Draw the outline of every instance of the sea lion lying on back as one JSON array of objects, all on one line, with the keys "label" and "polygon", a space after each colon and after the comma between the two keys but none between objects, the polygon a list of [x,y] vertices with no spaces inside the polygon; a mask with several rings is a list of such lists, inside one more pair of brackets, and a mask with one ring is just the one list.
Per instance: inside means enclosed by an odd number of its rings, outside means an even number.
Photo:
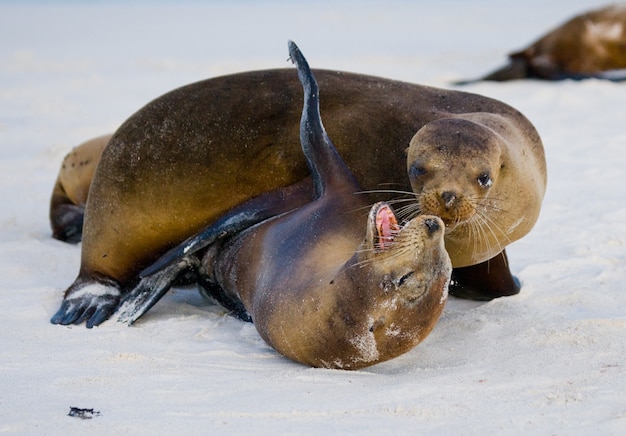
[{"label": "sea lion lying on back", "polygon": [[[60,324],[87,323],[87,328],[105,321],[115,310],[122,296],[139,283],[141,270],[146,277],[187,254],[168,250],[210,225],[197,242],[185,246],[191,253],[229,234],[234,234],[276,214],[274,207],[249,209],[240,205],[263,194],[304,180],[310,174],[299,146],[298,126],[302,101],[300,85],[292,70],[268,70],[231,75],[207,80],[174,90],[141,108],[116,131],[104,151],[93,179],[86,205],[80,271],[51,322]],[[325,96],[322,105],[328,131],[339,152],[364,191],[375,191],[372,201],[407,201],[402,220],[420,212],[445,217],[446,245],[451,244],[450,256],[454,267],[451,293],[481,300],[518,293],[519,285],[510,274],[504,247],[525,235],[536,222],[545,190],[546,169],[542,143],[534,127],[522,114],[504,103],[482,96],[348,73],[313,70]],[[424,148],[412,138],[433,121],[439,122],[428,128],[431,146]],[[451,137],[446,120],[460,120],[477,128],[467,130],[458,123]],[[480,131],[480,141],[472,140],[473,131]],[[481,150],[488,146],[492,150],[483,157]]]},{"label": "sea lion lying on back", "polygon": [[526,48],[509,55],[509,64],[477,80],[461,81],[457,84],[464,84],[480,81],[503,81],[528,78],[551,80],[598,78],[619,81],[626,80],[626,4],[610,6],[584,13],[575,17],[548,33]]},{"label": "sea lion lying on back", "polygon": [[[294,43],[289,42],[289,51],[305,91],[300,132],[302,148],[313,179],[306,182],[315,187],[315,199],[309,202],[309,190],[296,186],[269,192],[266,197],[280,204],[301,195],[301,207],[266,220],[212,246],[202,262],[204,279],[223,289],[228,297],[242,303],[259,333],[268,344],[287,357],[310,366],[344,369],[357,369],[393,358],[413,348],[430,333],[441,313],[446,299],[448,283],[452,267],[443,243],[444,225],[439,217],[420,215],[400,228],[389,204],[375,203],[367,217],[367,199],[325,132],[320,115],[318,87],[306,61]],[[144,289],[140,292],[133,291],[122,307],[120,319],[132,322],[148,309],[140,304],[154,289]]]}]

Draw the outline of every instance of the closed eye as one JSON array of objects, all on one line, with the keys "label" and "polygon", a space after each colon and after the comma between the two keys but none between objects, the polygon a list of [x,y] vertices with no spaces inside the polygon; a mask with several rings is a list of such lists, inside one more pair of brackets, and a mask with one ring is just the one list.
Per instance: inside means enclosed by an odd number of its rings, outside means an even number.
[{"label": "closed eye", "polygon": [[411,167],[409,171],[409,176],[414,178],[426,174],[426,169],[422,166],[421,166],[416,163],[411,166]]},{"label": "closed eye", "polygon": [[414,271],[410,271],[410,272],[404,275],[397,280],[397,286],[399,287],[403,285],[414,273]]}]

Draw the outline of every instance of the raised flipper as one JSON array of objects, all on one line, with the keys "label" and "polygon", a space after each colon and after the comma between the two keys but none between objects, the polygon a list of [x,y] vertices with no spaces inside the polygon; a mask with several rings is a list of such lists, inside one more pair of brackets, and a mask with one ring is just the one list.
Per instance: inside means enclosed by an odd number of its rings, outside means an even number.
[{"label": "raised flipper", "polygon": [[189,238],[168,251],[155,262],[140,273],[140,277],[144,278],[156,273],[172,263],[208,246],[221,239],[227,238],[269,218],[285,213],[311,201],[313,194],[310,178],[306,178],[302,181],[290,186],[258,196],[232,209],[199,233]]},{"label": "raised flipper", "polygon": [[493,258],[479,264],[460,268],[454,268],[452,273],[451,280],[449,287],[449,293],[455,297],[483,301],[489,301],[495,298],[514,295],[519,293],[520,289],[520,285],[519,280],[512,275],[509,268],[507,255],[504,249],[502,252]]}]

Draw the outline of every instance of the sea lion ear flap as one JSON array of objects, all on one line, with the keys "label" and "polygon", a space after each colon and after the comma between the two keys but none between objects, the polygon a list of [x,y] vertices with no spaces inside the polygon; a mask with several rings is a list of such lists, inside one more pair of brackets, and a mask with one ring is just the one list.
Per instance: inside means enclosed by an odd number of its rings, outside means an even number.
[{"label": "sea lion ear flap", "polygon": [[372,206],[368,218],[366,241],[367,247],[375,252],[382,252],[389,248],[392,244],[395,237],[399,231],[400,227],[391,206],[384,202],[380,202]]}]

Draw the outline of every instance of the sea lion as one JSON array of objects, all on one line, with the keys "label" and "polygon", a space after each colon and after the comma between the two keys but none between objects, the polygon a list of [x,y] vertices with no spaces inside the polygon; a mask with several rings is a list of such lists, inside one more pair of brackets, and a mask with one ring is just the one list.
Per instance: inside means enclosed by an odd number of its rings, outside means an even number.
[{"label": "sea lion", "polygon": [[49,216],[52,230],[52,237],[70,243],[77,243],[81,240],[84,211],[89,189],[96,166],[100,159],[101,154],[112,135],[108,134],[88,140],[72,149],[65,157],[63,161],[51,195]]},{"label": "sea lion", "polygon": [[[106,320],[118,305],[121,296],[138,284],[140,271],[150,267],[142,276],[150,275],[187,253],[169,250],[207,226],[211,227],[185,248],[191,252],[211,244],[218,237],[236,233],[274,215],[274,209],[237,207],[250,199],[305,179],[310,174],[299,146],[298,128],[302,102],[300,84],[290,69],[242,73],[205,80],[176,89],[147,104],[122,124],[106,146],[95,174],[86,205],[80,272],[51,321],[59,324],[86,323],[89,328]],[[407,171],[407,149],[412,137],[427,124],[445,118],[463,118],[478,112],[495,124],[505,121],[508,127],[495,134],[514,149],[508,165],[535,166],[533,172],[513,180],[506,178],[505,192],[529,183],[539,190],[536,196],[518,199],[514,194],[497,200],[503,222],[494,223],[501,229],[508,229],[511,223],[524,222],[524,228],[533,227],[545,186],[545,160],[539,135],[528,119],[509,105],[480,95],[441,89],[351,73],[313,70],[325,95],[321,106],[327,120],[326,127],[339,152],[364,190],[375,191],[372,201],[404,199],[419,206],[420,193],[413,193]],[[461,252],[450,255],[455,268],[450,293],[484,299],[517,293],[520,285],[512,278],[503,249],[517,238],[497,231],[497,241],[476,265],[467,266]],[[484,208],[481,221],[473,220],[470,238],[481,238],[493,228],[492,209]],[[474,166],[469,165],[459,174],[444,172],[451,179],[476,181],[480,174],[473,174]],[[458,223],[445,237],[461,232],[464,223]],[[465,249],[473,251],[474,241],[468,240]],[[514,203],[529,200],[519,210]],[[492,191],[501,180],[494,177]],[[522,210],[522,215],[505,212]]]},{"label": "sea lion", "polygon": [[509,64],[477,80],[460,81],[456,84],[465,84],[480,81],[503,81],[528,78],[551,80],[599,78],[616,81],[626,80],[626,4],[609,6],[578,15],[543,36],[526,48],[509,55]]},{"label": "sea lion", "polygon": [[[314,199],[310,202],[308,190],[295,188],[304,204],[296,209],[264,221],[212,246],[202,261],[202,274],[222,289],[231,299],[240,301],[249,314],[258,332],[267,343],[283,355],[306,365],[338,369],[358,369],[391,359],[411,349],[425,338],[434,327],[444,306],[452,265],[443,243],[444,225],[439,217],[420,215],[400,227],[388,203],[376,203],[366,215],[363,210],[369,207],[368,199],[339,155],[324,129],[320,115],[318,87],[305,59],[295,44],[289,41],[289,51],[304,89],[304,98],[300,130],[300,141],[312,178],[306,183],[314,187]],[[132,300],[128,298],[119,318],[132,323],[138,316]],[[278,203],[286,201],[281,188],[266,195],[277,199]]]}]

